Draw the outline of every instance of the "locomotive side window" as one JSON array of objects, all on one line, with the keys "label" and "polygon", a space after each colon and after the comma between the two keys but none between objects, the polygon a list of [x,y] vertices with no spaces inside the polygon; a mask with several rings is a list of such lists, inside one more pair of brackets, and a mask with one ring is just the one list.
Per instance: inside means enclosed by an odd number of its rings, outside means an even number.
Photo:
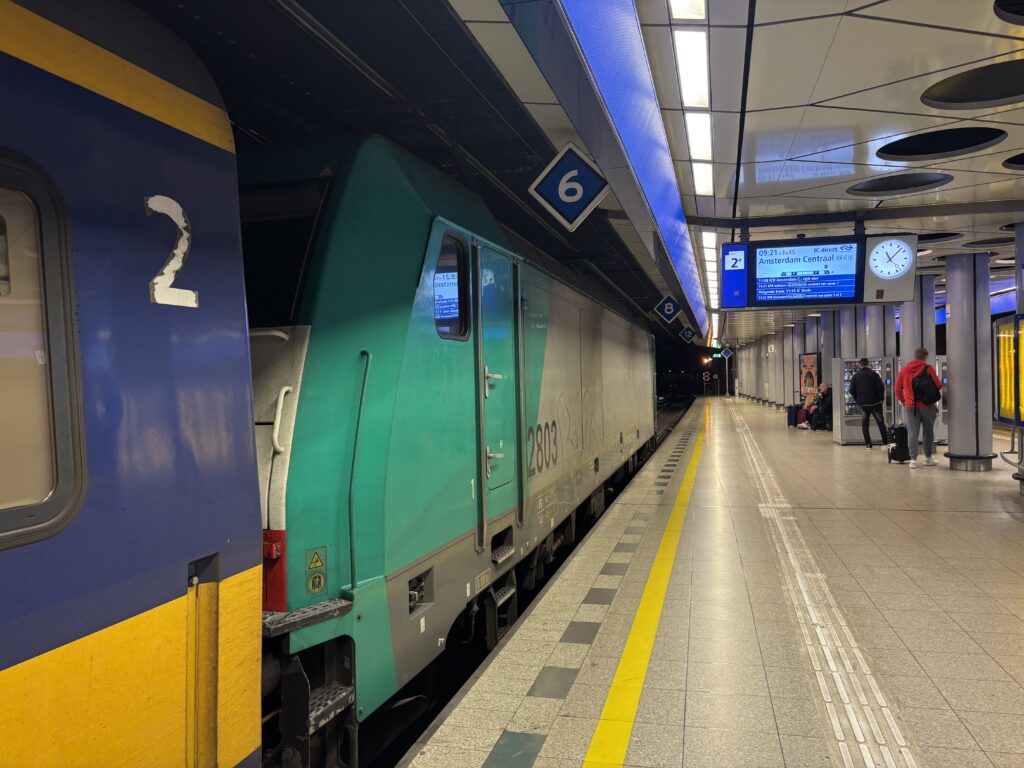
[{"label": "locomotive side window", "polygon": [[0,423],[4,424],[4,439],[0,441],[0,507],[7,508],[40,503],[50,495],[54,487],[54,440],[51,419],[51,400],[48,381],[45,308],[38,219],[33,204],[23,193],[0,188],[0,379],[3,383],[4,397],[0,399]]},{"label": "locomotive side window", "polygon": [[67,285],[69,278],[56,195],[36,174],[19,160],[0,155],[0,392],[0,528],[0,549],[51,535],[66,524],[74,513],[82,486],[78,412],[69,318]]},{"label": "locomotive side window", "polygon": [[448,233],[443,239],[441,248],[433,278],[433,306],[436,331],[441,338],[463,340],[468,339],[468,256],[465,241]]}]

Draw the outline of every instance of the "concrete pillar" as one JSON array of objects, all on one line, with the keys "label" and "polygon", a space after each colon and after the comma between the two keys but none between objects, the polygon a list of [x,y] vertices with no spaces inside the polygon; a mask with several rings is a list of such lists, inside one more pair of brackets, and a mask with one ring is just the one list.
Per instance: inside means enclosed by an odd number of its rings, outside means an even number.
[{"label": "concrete pillar", "polygon": [[858,357],[856,335],[856,307],[845,307],[837,310],[838,325],[837,334],[839,338],[838,357],[847,358]]},{"label": "concrete pillar", "polygon": [[775,351],[773,359],[774,365],[774,391],[772,402],[779,406],[785,406],[786,400],[784,386],[784,372],[783,335],[780,331],[774,335],[774,347]]},{"label": "concrete pillar", "polygon": [[920,275],[916,276],[915,297],[913,301],[902,303],[900,311],[900,356],[903,364],[913,358],[913,353],[916,348],[923,346],[933,355],[936,351],[935,320],[935,282],[934,275]]},{"label": "concrete pillar", "polygon": [[803,347],[800,353],[813,353],[818,351],[820,342],[819,318],[809,316],[804,319],[804,334]]},{"label": "concrete pillar", "polygon": [[895,305],[890,304],[882,306],[883,342],[883,355],[887,357],[895,357],[897,354],[896,309]]},{"label": "concrete pillar", "polygon": [[992,378],[989,258],[987,254],[951,254],[947,260],[947,353],[949,368],[949,449],[950,469],[968,471],[986,471],[992,468]]},{"label": "concrete pillar", "polygon": [[875,358],[884,356],[885,343],[883,323],[884,311],[883,305],[865,305],[863,309],[864,321],[865,356]]}]

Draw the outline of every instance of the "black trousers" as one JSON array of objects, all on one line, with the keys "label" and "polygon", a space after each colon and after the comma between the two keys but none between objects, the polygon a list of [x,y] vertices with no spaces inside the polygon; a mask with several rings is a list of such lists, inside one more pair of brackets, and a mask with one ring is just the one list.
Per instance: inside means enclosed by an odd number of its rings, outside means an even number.
[{"label": "black trousers", "polygon": [[870,423],[870,418],[873,416],[878,426],[882,438],[881,442],[885,445],[886,437],[886,429],[884,421],[882,405],[880,404],[861,406],[863,414],[862,423],[862,430],[866,446],[871,446],[872,442],[869,429]]}]

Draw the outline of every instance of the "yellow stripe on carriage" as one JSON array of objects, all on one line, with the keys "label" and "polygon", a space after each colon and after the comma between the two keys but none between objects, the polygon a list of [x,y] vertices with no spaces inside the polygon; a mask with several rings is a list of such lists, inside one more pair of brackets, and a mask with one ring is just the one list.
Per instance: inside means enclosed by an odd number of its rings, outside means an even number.
[{"label": "yellow stripe on carriage", "polygon": [[[199,617],[214,621],[209,638],[216,645],[214,652],[206,642],[196,646],[188,634],[198,626],[190,618],[196,593],[190,589],[188,594],[0,672],[0,732],[3,736],[3,764],[26,768],[60,766],[67,768],[212,765],[235,766],[255,751],[260,742],[261,565],[209,585],[199,585],[199,599],[217,594],[218,613]],[[189,697],[202,703],[195,713],[216,723],[216,731],[206,733],[198,750],[187,732]]]},{"label": "yellow stripe on carriage", "polygon": [[166,81],[130,62],[9,0],[0,0],[0,50],[14,57],[217,147],[233,153],[234,143],[229,118],[224,110]]}]

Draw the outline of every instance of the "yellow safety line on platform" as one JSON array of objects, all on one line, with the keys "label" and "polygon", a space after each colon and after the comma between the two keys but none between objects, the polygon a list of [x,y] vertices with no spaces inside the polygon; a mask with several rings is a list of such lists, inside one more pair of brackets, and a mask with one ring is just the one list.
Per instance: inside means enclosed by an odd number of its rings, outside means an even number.
[{"label": "yellow safety line on platform", "polygon": [[624,765],[632,730],[666,595],[701,454],[705,436],[710,424],[710,402],[705,406],[704,427],[699,433],[681,485],[661,540],[623,652],[596,729],[592,737],[584,763],[584,768],[607,768]]}]

